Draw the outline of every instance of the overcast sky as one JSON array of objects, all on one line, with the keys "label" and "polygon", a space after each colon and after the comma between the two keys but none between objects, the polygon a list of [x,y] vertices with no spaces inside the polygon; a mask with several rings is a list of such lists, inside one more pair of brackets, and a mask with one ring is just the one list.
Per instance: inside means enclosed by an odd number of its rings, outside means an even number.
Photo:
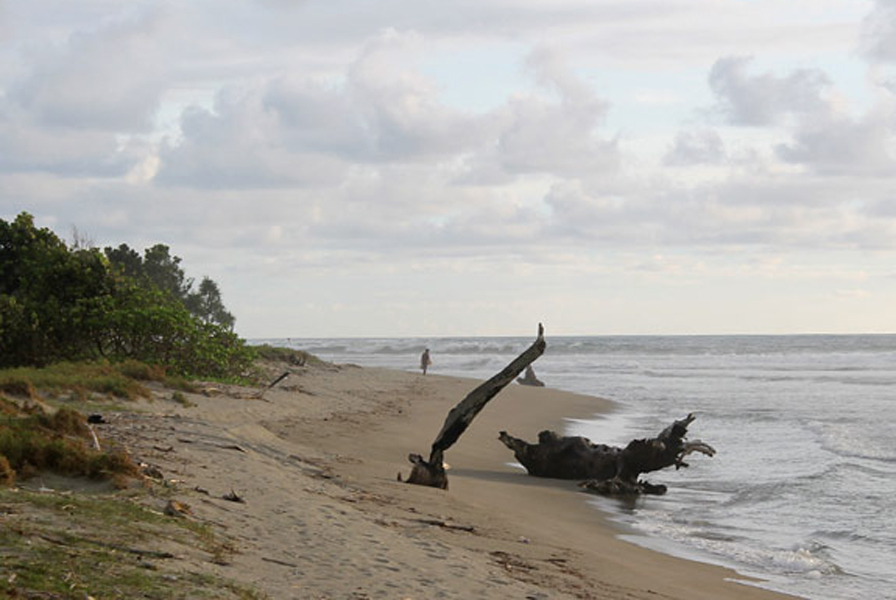
[{"label": "overcast sky", "polygon": [[550,334],[896,332],[896,3],[888,0],[222,0],[0,0],[0,219],[25,211],[69,241],[74,228],[100,246],[127,243],[138,250],[163,242],[182,258],[188,275],[215,278],[245,337],[533,335],[540,320]]}]

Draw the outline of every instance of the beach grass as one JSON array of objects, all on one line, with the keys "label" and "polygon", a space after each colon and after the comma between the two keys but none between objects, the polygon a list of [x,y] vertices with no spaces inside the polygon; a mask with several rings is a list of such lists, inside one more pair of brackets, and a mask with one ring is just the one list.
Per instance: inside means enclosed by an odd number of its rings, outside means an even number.
[{"label": "beach grass", "polygon": [[92,434],[83,415],[72,409],[63,407],[52,413],[37,412],[32,414],[22,411],[18,414],[3,414],[0,420],[0,483],[11,484],[19,477],[29,478],[43,471],[51,471],[62,475],[83,476],[99,479],[110,479],[136,476],[139,470],[127,454],[117,449],[102,451],[91,448]]},{"label": "beach grass", "polygon": [[[76,494],[57,492],[42,492],[10,488],[0,490],[0,553],[0,595],[11,597],[71,598],[230,598],[250,600],[265,597],[256,591],[215,575],[201,567],[202,561],[214,562],[232,549],[229,543],[219,538],[209,525],[167,516],[137,502],[144,493]],[[197,550],[205,554],[198,563],[182,561],[180,557]]]},{"label": "beach grass", "polygon": [[104,363],[79,363],[61,362],[43,368],[29,367],[22,367],[0,370],[0,391],[10,395],[36,398],[38,389],[54,394],[69,393],[81,401],[87,399],[90,393],[109,395],[122,399],[132,400],[149,397],[149,391],[141,382],[151,380],[158,380],[162,377],[155,376],[152,367],[139,368],[136,362],[123,363],[119,365]]},{"label": "beach grass", "polygon": [[282,347],[265,344],[252,347],[257,352],[260,359],[275,362],[279,362],[297,365],[319,366],[326,362],[311,353],[305,351]]},{"label": "beach grass", "polygon": [[92,394],[126,400],[148,399],[151,394],[146,386],[147,382],[157,382],[170,388],[192,393],[197,387],[185,377],[168,375],[163,367],[130,360],[120,363],[100,362],[62,362],[42,367],[19,367],[0,370],[0,392],[8,395],[37,399],[39,390],[43,393],[53,395],[69,394],[74,400],[88,401]]}]

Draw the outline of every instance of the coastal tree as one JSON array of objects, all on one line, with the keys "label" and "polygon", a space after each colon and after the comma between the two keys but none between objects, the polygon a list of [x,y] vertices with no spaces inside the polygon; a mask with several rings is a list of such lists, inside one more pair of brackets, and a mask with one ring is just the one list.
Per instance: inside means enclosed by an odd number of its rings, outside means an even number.
[{"label": "coastal tree", "polygon": [[205,323],[216,323],[232,329],[235,321],[233,315],[224,306],[218,284],[208,277],[204,277],[200,283],[197,291],[188,294],[184,302],[190,312],[198,317]]},{"label": "coastal tree", "polygon": [[[22,212],[13,222],[0,221],[0,367],[41,366],[60,361],[104,359],[115,361],[133,359],[164,366],[177,374],[230,378],[247,373],[255,354],[233,331],[233,317],[224,310],[217,285],[206,283],[197,294],[202,316],[191,313],[183,299],[189,287],[178,257],[172,256],[167,246],[159,244],[148,250],[143,258],[124,244],[114,248],[70,247],[51,230],[36,227],[32,215]],[[150,283],[150,272],[158,283]],[[146,272],[147,258],[151,269]]]},{"label": "coastal tree", "polygon": [[218,284],[208,276],[204,277],[196,290],[193,289],[194,279],[188,278],[181,266],[182,258],[172,254],[169,247],[161,243],[145,249],[142,256],[126,244],[121,244],[116,248],[106,247],[104,253],[114,269],[144,286],[162,291],[185,306],[193,315],[199,318],[205,323],[217,324],[232,329],[235,322],[233,315],[227,310],[223,302]]}]

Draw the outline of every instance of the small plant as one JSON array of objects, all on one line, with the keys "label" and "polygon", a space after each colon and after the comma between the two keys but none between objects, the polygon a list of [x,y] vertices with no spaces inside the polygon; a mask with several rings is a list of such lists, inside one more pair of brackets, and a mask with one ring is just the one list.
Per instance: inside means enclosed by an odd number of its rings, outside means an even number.
[{"label": "small plant", "polygon": [[131,400],[149,396],[149,391],[138,381],[126,375],[114,365],[102,362],[93,362],[79,363],[61,362],[42,368],[20,367],[0,371],[0,389],[11,395],[25,396],[33,399],[37,398],[36,389],[44,390],[57,393],[62,392],[70,392],[80,400],[86,400],[91,392],[112,395],[116,397]]},{"label": "small plant", "polygon": [[0,454],[0,486],[14,484],[16,474],[6,457]]},{"label": "small plant", "polygon": [[147,364],[133,359],[128,359],[116,365],[116,369],[123,375],[132,379],[140,381],[166,381],[166,370],[163,366]]},{"label": "small plant", "polygon": [[13,372],[4,377],[0,375],[0,391],[12,396],[29,398],[34,400],[37,396],[36,391],[30,380],[25,375]]},{"label": "small plant", "polygon": [[307,364],[318,365],[322,363],[321,359],[306,351],[265,344],[253,347],[258,354],[259,358],[271,361],[288,363],[294,365],[303,366]]},{"label": "small plant", "polygon": [[172,392],[172,400],[180,404],[185,407],[191,407],[195,406],[195,403],[191,402],[183,393],[179,391]]},{"label": "small plant", "polygon": [[217,538],[208,526],[203,529],[187,520],[167,518],[135,501],[132,494],[67,495],[0,488],[0,504],[11,509],[0,529],[0,543],[3,559],[0,563],[0,598],[187,598],[260,599],[265,597],[258,592],[211,573],[200,564],[191,564],[177,559],[175,555],[189,554],[208,561],[227,560],[228,548],[235,550],[228,540]]},{"label": "small plant", "polygon": [[116,475],[137,476],[138,468],[125,453],[118,451],[104,452],[93,450],[88,443],[93,439],[82,414],[67,408],[61,408],[52,415],[42,414],[0,417],[0,457],[4,462],[0,469],[5,475],[0,478],[12,483],[17,473],[26,478],[46,469],[64,475],[109,478]]},{"label": "small plant", "polygon": [[0,415],[16,415],[21,414],[21,410],[18,405],[18,404],[10,400],[1,394],[0,395]]}]

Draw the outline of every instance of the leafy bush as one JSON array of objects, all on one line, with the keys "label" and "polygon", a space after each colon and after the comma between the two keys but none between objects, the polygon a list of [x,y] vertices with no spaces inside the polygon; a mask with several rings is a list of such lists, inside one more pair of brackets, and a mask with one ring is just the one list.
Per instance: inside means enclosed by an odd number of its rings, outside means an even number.
[{"label": "leafy bush", "polygon": [[256,355],[232,330],[233,318],[223,307],[216,283],[205,278],[196,293],[191,291],[192,283],[179,267],[180,259],[170,255],[168,247],[160,244],[148,249],[143,258],[124,244],[115,250],[107,248],[105,254],[96,249],[70,248],[49,229],[35,227],[32,216],[23,212],[11,224],[0,219],[0,348],[0,367],[41,366],[61,361],[108,359],[114,362],[133,360],[166,368],[172,374],[228,379],[246,376]]}]

